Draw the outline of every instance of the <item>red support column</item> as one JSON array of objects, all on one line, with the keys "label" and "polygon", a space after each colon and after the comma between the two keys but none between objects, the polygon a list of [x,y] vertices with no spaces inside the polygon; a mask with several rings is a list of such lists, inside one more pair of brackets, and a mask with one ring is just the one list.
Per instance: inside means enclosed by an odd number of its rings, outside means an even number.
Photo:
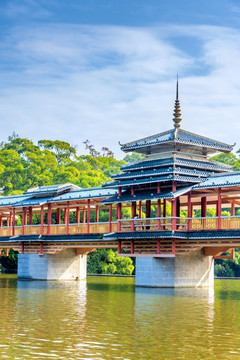
[{"label": "red support column", "polygon": [[96,223],[100,222],[99,221],[99,205],[96,205]]},{"label": "red support column", "polygon": [[90,233],[90,199],[88,199],[87,202],[87,233]]},{"label": "red support column", "polygon": [[118,240],[118,254],[121,254],[121,240]]},{"label": "red support column", "polygon": [[110,204],[109,207],[109,231],[111,234],[112,230],[112,204]]},{"label": "red support column", "polygon": [[13,208],[13,212],[12,227],[12,236],[16,235],[15,234],[15,208]]},{"label": "red support column", "polygon": [[142,218],[142,201],[139,201],[139,218]]},{"label": "red support column", "polygon": [[40,247],[39,256],[43,256],[43,243],[44,242],[40,241]]},{"label": "red support column", "polygon": [[57,223],[58,225],[61,224],[61,208],[57,208]]},{"label": "red support column", "polygon": [[192,220],[191,221],[192,217],[192,211],[191,196],[191,190],[188,194],[188,219],[189,217],[188,221],[188,225],[187,229],[190,230],[191,230]]},{"label": "red support column", "polygon": [[33,212],[32,211],[32,207],[29,207],[29,219],[28,224],[31,225],[32,225],[32,216]]},{"label": "red support column", "polygon": [[218,225],[218,229],[221,229],[221,210],[222,206],[221,195],[221,188],[218,188],[218,198],[217,207]]},{"label": "red support column", "polygon": [[[163,218],[165,219],[164,222],[165,224],[166,222],[166,218],[165,220],[166,216],[166,199],[164,199],[163,202]],[[167,227],[163,226],[163,230],[167,229],[165,228]]]},{"label": "red support column", "polygon": [[69,234],[69,220],[70,214],[69,201],[67,201],[66,217],[66,233]]},{"label": "red support column", "polygon": [[2,227],[2,217],[0,217],[0,227]]},{"label": "red support column", "polygon": [[76,207],[76,222],[77,224],[80,223],[80,208],[78,207]]},{"label": "red support column", "polygon": [[119,187],[118,190],[118,195],[120,198],[121,194],[121,187]]},{"label": "red support column", "polygon": [[234,247],[231,251],[231,259],[235,259],[235,249]]},{"label": "red support column", "polygon": [[[131,215],[132,219],[134,219],[134,218],[136,215],[136,202],[132,202],[131,205]],[[134,221],[135,220],[131,220],[131,230],[133,231],[135,230],[135,226]]]},{"label": "red support column", "polygon": [[10,255],[9,254],[9,249],[6,249],[6,256]]},{"label": "red support column", "polygon": [[[117,220],[121,220],[121,203],[117,203]],[[116,230],[121,231],[121,223],[122,222],[118,221],[118,226],[117,224],[118,228],[118,229]]]},{"label": "red support column", "polygon": [[24,242],[22,240],[21,245],[21,254],[25,253],[24,252]]},{"label": "red support column", "polygon": [[10,219],[11,218],[7,217],[7,227],[11,226],[9,225],[10,223]]},{"label": "red support column", "polygon": [[132,238],[131,243],[131,254],[134,254],[134,241]]},{"label": "red support column", "polygon": [[9,226],[12,226],[12,211],[10,211],[10,221]]},{"label": "red support column", "polygon": [[233,200],[231,206],[231,216],[235,216],[235,200]]},{"label": "red support column", "polygon": [[[162,217],[161,216],[161,199],[158,199],[158,203],[157,214],[158,218]],[[159,219],[157,221],[157,229],[160,230],[161,230],[161,220]]]},{"label": "red support column", "polygon": [[150,218],[151,216],[151,200],[146,200],[146,218]]},{"label": "red support column", "polygon": [[66,225],[67,219],[67,210],[65,207],[64,212],[64,225]]},{"label": "red support column", "polygon": [[22,213],[22,235],[24,235],[24,228],[26,219],[25,212],[26,214],[25,208],[23,208]]},{"label": "red support column", "polygon": [[51,205],[49,202],[48,207],[47,222],[47,234],[48,236],[51,232]]},{"label": "red support column", "polygon": [[174,256],[176,252],[175,243],[175,238],[173,238],[172,241],[172,253]]},{"label": "red support column", "polygon": [[[202,218],[206,218],[207,212],[207,199],[206,197],[202,197],[201,200],[201,216]],[[203,219],[202,223],[203,225],[203,229],[206,229],[206,219]]]},{"label": "red support column", "polygon": [[131,196],[135,195],[134,194],[134,185],[132,185],[131,188]]},{"label": "red support column", "polygon": [[[177,208],[177,199],[173,199],[172,202],[172,219],[173,217],[172,222],[172,230],[176,230],[176,224]],[[172,190],[173,192],[176,191],[176,182],[173,181],[172,186]]]},{"label": "red support column", "polygon": [[161,246],[161,244],[160,239],[157,239],[157,254],[160,254]]},{"label": "red support column", "polygon": [[44,231],[44,207],[42,204],[41,209],[41,235],[43,235]]}]

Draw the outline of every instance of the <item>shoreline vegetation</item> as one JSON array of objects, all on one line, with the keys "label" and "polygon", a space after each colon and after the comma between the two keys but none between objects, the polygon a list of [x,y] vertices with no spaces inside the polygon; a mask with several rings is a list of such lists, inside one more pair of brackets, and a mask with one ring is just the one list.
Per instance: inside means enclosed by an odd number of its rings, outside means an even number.
[{"label": "shoreline vegetation", "polygon": [[[39,140],[37,144],[26,138],[21,138],[14,132],[6,142],[0,143],[0,187],[2,190],[2,196],[7,195],[18,195],[33,187],[56,184],[71,183],[83,188],[98,187],[111,180],[111,176],[115,173],[119,173],[124,164],[143,159],[143,155],[135,153],[126,155],[122,160],[115,159],[113,152],[105,146],[99,151],[87,140],[83,142],[87,151],[88,155],[79,155],[77,152],[77,147],[66,142],[55,140]],[[99,249],[88,255],[88,272],[92,274],[115,275],[134,275],[135,260],[127,257],[118,257],[116,251],[111,249]],[[215,260],[215,275],[218,278],[236,278],[240,277],[240,256],[239,249],[236,249],[235,260]],[[240,170],[239,150],[236,155],[231,153],[227,154],[220,154],[212,157],[212,159],[232,166],[234,170]],[[2,267],[8,270],[13,271],[17,269],[17,253],[10,249],[8,258],[4,257],[0,257],[0,272]],[[107,221],[108,215],[106,211],[101,211],[99,222]],[[131,218],[130,208],[127,208],[123,210],[122,218]],[[207,216],[216,216],[216,210],[214,209],[207,209]],[[231,208],[225,208],[222,213],[224,215],[230,215]],[[157,210],[153,205],[152,210],[152,217],[157,216]],[[39,222],[38,215],[33,215],[33,224]],[[200,210],[195,210],[194,217],[200,217]],[[168,204],[167,211],[167,216],[171,215],[171,208]],[[236,214],[240,216],[240,207],[236,209]],[[186,211],[182,211],[180,216],[187,216]],[[21,225],[21,220],[17,218],[16,225]],[[70,223],[75,221],[70,215]]]}]

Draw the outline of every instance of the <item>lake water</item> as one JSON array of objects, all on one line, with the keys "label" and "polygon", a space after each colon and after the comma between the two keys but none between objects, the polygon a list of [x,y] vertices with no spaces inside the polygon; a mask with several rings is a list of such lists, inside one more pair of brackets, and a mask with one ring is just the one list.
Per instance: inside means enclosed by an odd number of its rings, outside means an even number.
[{"label": "lake water", "polygon": [[135,288],[133,278],[109,277],[89,277],[87,282],[73,282],[17,281],[16,277],[11,275],[1,275],[0,282],[1,314],[0,319],[0,359],[146,359],[184,359],[188,360],[203,359],[240,359],[240,280],[216,280],[214,289],[157,289]]}]

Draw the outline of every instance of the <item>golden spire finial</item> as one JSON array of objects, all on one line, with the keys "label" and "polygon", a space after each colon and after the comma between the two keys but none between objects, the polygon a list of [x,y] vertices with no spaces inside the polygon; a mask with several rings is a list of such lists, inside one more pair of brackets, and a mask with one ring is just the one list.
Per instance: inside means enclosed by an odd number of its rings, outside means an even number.
[{"label": "golden spire finial", "polygon": [[180,126],[180,123],[182,119],[181,118],[181,114],[180,103],[178,97],[179,96],[178,91],[178,74],[177,76],[176,93],[176,97],[174,109],[174,114],[173,112],[174,118],[173,117],[174,124],[174,126],[177,130]]}]

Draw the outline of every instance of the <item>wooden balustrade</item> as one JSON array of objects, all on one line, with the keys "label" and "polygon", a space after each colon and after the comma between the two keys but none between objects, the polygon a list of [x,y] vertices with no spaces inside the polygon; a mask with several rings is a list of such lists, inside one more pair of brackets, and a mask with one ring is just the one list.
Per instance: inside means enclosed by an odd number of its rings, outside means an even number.
[{"label": "wooden balustrade", "polygon": [[[218,217],[208,217],[204,218],[200,217],[194,218],[169,217],[161,218],[147,218],[121,219],[111,223],[111,231],[114,232],[118,231],[118,223],[121,222],[121,232],[136,231],[143,231],[172,230],[172,221],[176,222],[176,230],[181,231],[186,231],[190,229],[194,231],[207,230],[218,230]],[[100,222],[96,223],[89,223],[89,230],[87,223],[69,224],[69,229],[67,229],[67,224],[52,224],[50,227],[50,235],[68,234],[81,234],[90,233],[109,233],[109,222]],[[240,229],[240,216],[221,216],[221,229]],[[48,227],[45,223],[41,230],[41,225],[24,225],[24,235],[40,235],[42,230],[42,235],[47,235],[48,231]],[[0,236],[13,236],[13,228],[8,226],[8,227],[0,226]],[[19,226],[14,226],[14,236],[23,235],[23,225]]]}]

